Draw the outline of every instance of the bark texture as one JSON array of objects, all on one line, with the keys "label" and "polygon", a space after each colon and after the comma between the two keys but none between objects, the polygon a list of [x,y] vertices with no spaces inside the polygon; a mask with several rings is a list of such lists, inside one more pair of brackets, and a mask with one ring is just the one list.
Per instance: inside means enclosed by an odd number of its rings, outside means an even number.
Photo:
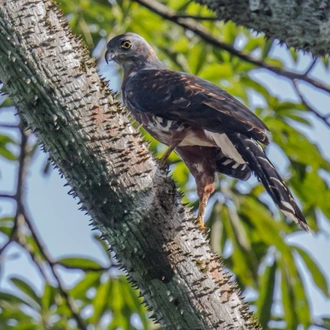
[{"label": "bark texture", "polygon": [[254,329],[259,326],[247,311],[248,307],[242,300],[238,291],[216,256],[210,250],[208,241],[193,222],[192,214],[181,205],[181,197],[172,180],[159,170],[142,141],[139,134],[131,125],[126,113],[98,75],[94,63],[78,39],[73,36],[53,2],[46,0],[0,0],[0,76],[5,89],[17,106],[21,115],[38,137],[45,150],[49,152],[54,163],[64,175],[83,204],[83,208],[92,216],[94,225],[100,229],[128,273],[129,278],[139,287],[147,304],[154,312],[154,316],[165,329]]},{"label": "bark texture", "polygon": [[276,38],[286,43],[288,47],[292,47],[310,52],[316,56],[330,54],[330,2],[326,0],[236,0],[194,0],[197,2],[203,4],[216,13],[219,19],[227,21],[230,20],[237,24],[265,33],[267,37],[272,39]]}]

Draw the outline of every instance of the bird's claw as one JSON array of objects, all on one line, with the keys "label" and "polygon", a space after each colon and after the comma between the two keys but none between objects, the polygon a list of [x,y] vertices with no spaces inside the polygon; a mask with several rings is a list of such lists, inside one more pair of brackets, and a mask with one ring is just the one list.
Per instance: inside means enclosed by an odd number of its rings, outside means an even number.
[{"label": "bird's claw", "polygon": [[162,170],[166,171],[168,167],[167,164],[166,160],[160,159],[159,162],[159,168]]},{"label": "bird's claw", "polygon": [[202,233],[207,234],[210,232],[210,228],[203,226],[204,227],[199,227],[199,230],[203,231],[202,232]]},{"label": "bird's claw", "polygon": [[197,217],[195,221],[196,224],[199,225],[199,231],[200,229],[203,233],[208,234],[210,232],[210,228],[204,226],[204,221],[199,217]]}]

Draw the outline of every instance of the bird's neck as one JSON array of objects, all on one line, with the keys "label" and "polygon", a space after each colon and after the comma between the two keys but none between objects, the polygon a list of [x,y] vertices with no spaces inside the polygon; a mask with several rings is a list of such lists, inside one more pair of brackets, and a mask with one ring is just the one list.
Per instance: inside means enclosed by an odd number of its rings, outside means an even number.
[{"label": "bird's neck", "polygon": [[135,58],[134,61],[127,61],[123,64],[122,65],[124,73],[124,78],[128,78],[134,75],[138,72],[142,70],[155,69],[161,70],[162,69],[168,69],[166,65],[155,56],[151,56],[153,57],[141,58]]}]

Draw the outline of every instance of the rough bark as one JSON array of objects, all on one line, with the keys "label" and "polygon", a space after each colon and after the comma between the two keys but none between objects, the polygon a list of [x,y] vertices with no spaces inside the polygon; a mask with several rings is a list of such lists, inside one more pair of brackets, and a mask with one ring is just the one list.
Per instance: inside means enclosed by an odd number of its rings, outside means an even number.
[{"label": "rough bark", "polygon": [[267,37],[272,39],[276,38],[288,45],[287,46],[311,52],[315,56],[330,54],[330,4],[328,0],[307,0],[303,1],[299,0],[238,0],[234,1],[230,0],[194,0],[197,2],[205,5],[217,14],[218,18],[226,21],[230,20],[237,24],[265,33]]},{"label": "rough bark", "polygon": [[147,304],[154,312],[154,316],[165,329],[254,329],[259,326],[247,311],[248,307],[242,300],[238,291],[216,256],[210,250],[208,241],[193,222],[192,214],[181,205],[181,197],[171,179],[158,170],[156,163],[150,156],[137,131],[131,126],[128,116],[97,74],[94,63],[78,39],[73,36],[53,3],[47,0],[0,0],[0,76],[5,89],[17,106],[21,115],[36,134],[44,148],[49,152],[54,163],[64,175],[83,204],[83,208],[92,216],[94,225],[100,229],[126,270],[133,283],[139,287]]}]

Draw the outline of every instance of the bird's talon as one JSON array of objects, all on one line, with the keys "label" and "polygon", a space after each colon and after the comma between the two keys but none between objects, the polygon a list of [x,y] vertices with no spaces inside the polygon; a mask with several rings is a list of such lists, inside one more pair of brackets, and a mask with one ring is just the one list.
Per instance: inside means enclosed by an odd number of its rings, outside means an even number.
[{"label": "bird's talon", "polygon": [[210,228],[204,226],[204,225],[205,224],[201,225],[198,219],[196,219],[195,223],[199,225],[198,229],[205,234],[208,234],[210,232]]},{"label": "bird's talon", "polygon": [[166,171],[168,167],[166,161],[164,161],[161,159],[160,158],[159,164],[159,168],[162,170]]},{"label": "bird's talon", "polygon": [[195,221],[196,224],[199,225],[199,231],[200,229],[203,233],[207,233],[211,230],[209,228],[204,226],[204,221],[200,219],[202,218],[198,217],[197,217]]}]

